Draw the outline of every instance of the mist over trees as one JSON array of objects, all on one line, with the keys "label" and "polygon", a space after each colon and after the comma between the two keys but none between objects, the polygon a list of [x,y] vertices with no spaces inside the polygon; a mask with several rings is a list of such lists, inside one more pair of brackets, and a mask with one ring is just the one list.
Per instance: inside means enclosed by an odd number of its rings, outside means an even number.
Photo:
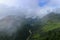
[{"label": "mist over trees", "polygon": [[42,18],[41,19],[42,24],[42,28],[39,28],[37,32],[35,34],[34,33],[30,39],[31,40],[60,40],[60,36],[59,38],[60,34],[60,13],[58,12],[59,10],[58,8],[58,11],[54,11],[48,14]]},{"label": "mist over trees", "polygon": [[[0,9],[0,40],[26,40],[27,39],[27,40],[55,40],[56,39],[56,40],[60,40],[59,38],[59,35],[60,35],[60,30],[59,29],[60,28],[60,12],[58,10],[51,12],[50,13],[48,12],[48,14],[43,17],[41,19],[39,15],[34,14],[35,12],[34,11],[30,11],[30,12],[27,10],[25,9],[14,8],[14,7],[6,7],[5,5],[2,5],[0,6],[1,9]],[[49,10],[48,10],[49,11]],[[30,14],[31,13],[31,14]],[[42,15],[41,15],[42,16]],[[55,37],[56,36],[56,37]]]}]

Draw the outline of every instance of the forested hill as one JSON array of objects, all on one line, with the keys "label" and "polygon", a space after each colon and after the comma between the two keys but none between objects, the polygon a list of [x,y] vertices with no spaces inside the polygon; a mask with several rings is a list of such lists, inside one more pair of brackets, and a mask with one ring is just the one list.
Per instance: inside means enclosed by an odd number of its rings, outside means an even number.
[{"label": "forested hill", "polygon": [[42,19],[42,23],[46,22],[50,20],[51,21],[59,22],[60,20],[60,14],[52,12],[42,18],[41,21]]},{"label": "forested hill", "polygon": [[60,40],[60,36],[59,38],[60,34],[60,13],[56,13],[52,12],[48,14],[41,19],[42,23],[42,28],[40,25],[41,29],[40,27],[36,33],[32,35],[31,40]]}]

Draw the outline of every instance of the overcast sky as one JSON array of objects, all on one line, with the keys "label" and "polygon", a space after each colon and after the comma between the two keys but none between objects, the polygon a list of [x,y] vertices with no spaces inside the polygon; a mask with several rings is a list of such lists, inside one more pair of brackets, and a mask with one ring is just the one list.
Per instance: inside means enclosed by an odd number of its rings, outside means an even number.
[{"label": "overcast sky", "polygon": [[[28,15],[34,15],[35,13],[36,15],[41,16],[41,17],[47,14],[49,12],[53,11],[53,9],[58,8],[60,7],[60,0],[0,0],[0,14],[2,14],[3,10],[5,11],[5,10],[8,10],[8,7],[10,11],[10,7],[13,10],[13,9],[15,10],[15,9],[19,9],[19,11],[21,11],[24,12],[25,14],[28,14]],[[33,14],[31,14],[32,12]],[[2,6],[4,6],[2,7]],[[27,11],[27,12],[26,11]],[[25,12],[26,12],[26,13]],[[5,15],[5,14],[4,14]]]}]

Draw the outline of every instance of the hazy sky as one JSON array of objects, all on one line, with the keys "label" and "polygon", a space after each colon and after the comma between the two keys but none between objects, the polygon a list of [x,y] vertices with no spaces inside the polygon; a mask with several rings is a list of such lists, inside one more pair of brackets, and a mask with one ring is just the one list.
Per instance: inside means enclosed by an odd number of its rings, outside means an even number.
[{"label": "hazy sky", "polygon": [[60,6],[60,0],[0,0],[0,3],[3,4],[10,6],[37,6],[39,3],[40,7],[47,6],[54,6],[55,7]]},{"label": "hazy sky", "polygon": [[[9,9],[12,8],[12,11],[13,9],[20,9],[20,11],[22,10],[22,12],[24,12],[25,13],[26,12],[26,14],[28,14],[28,15],[34,15],[34,12],[37,15],[41,16],[41,15],[43,16],[46,15],[48,12],[51,12],[53,9],[60,7],[60,0],[0,0],[0,12],[1,12],[2,8],[3,10],[9,10],[5,8],[9,8]],[[2,5],[3,7],[1,7]],[[32,12],[33,14],[31,14]],[[27,11],[27,12],[26,11]],[[1,14],[1,13],[0,13]]]}]

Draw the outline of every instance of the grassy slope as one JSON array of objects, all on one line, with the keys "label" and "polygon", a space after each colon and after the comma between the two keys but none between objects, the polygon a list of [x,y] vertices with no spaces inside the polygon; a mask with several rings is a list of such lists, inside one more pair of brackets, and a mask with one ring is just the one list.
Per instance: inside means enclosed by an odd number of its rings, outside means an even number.
[{"label": "grassy slope", "polygon": [[[39,28],[34,34],[33,33],[30,39],[31,40],[60,40],[60,14],[51,14],[50,16],[50,14],[46,17],[50,17],[45,19],[46,23],[41,27],[43,28]],[[46,22],[46,20],[47,20],[47,21]],[[43,20],[43,22],[44,22],[44,21]]]},{"label": "grassy slope", "polygon": [[[60,23],[60,22],[54,22],[50,20],[51,21],[47,21],[47,22],[42,29],[42,35],[41,33],[40,35],[41,31],[38,31],[41,29],[37,29],[39,30],[34,34],[31,36],[31,40],[56,40],[54,39],[59,40],[60,40],[60,36],[59,38],[60,34],[60,30],[59,31],[58,29],[60,29]],[[56,30],[54,29],[57,29],[57,31],[56,33]]]},{"label": "grassy slope", "polygon": [[60,28],[60,22],[58,22],[48,21],[47,24],[46,23],[42,29],[44,31],[50,31],[54,29]]}]

